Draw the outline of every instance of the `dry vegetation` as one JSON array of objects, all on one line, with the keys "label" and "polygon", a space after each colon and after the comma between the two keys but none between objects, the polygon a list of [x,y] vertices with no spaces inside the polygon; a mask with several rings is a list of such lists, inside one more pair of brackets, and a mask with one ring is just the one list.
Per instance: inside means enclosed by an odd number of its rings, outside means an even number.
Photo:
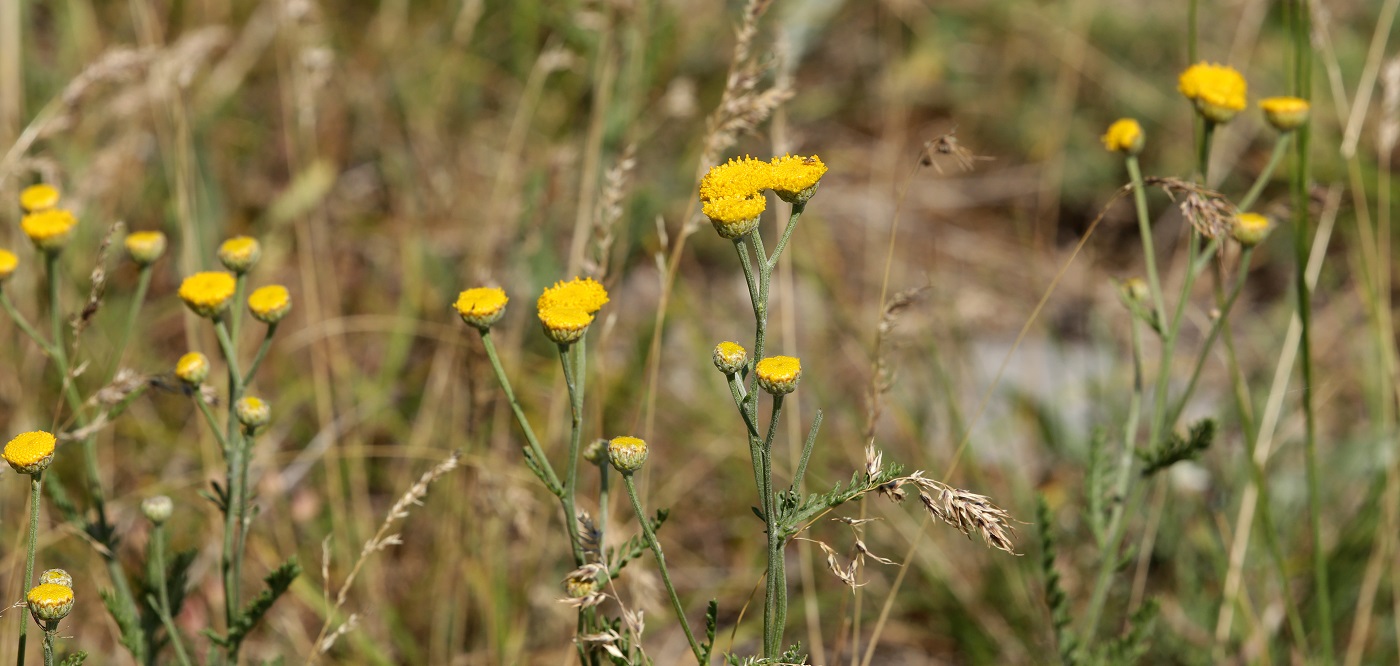
[{"label": "dry vegetation", "polygon": [[[64,260],[67,314],[85,313],[80,355],[94,377],[128,367],[153,387],[95,434],[121,563],[141,571],[151,530],[139,505],[155,493],[176,498],[167,533],[172,550],[196,549],[179,627],[202,662],[205,627],[221,628],[220,512],[198,494],[223,473],[217,443],[168,374],[186,349],[215,350],[214,334],[174,298],[182,276],[212,267],[218,241],[242,233],[262,240],[259,282],[287,284],[296,303],[252,389],[275,405],[272,422],[252,453],[250,490],[258,507],[243,576],[249,589],[292,554],[306,569],[248,639],[243,660],[300,662],[328,647],[323,664],[557,664],[574,658],[575,609],[558,602],[571,569],[558,506],[520,462],[520,434],[476,335],[450,309],[457,291],[480,283],[505,287],[513,302],[493,333],[507,372],[551,456],[567,447],[569,400],[554,348],[541,336],[531,303],[543,287],[577,274],[603,281],[613,299],[590,334],[586,441],[632,432],[652,445],[638,485],[649,507],[673,510],[659,536],[694,625],[709,598],[719,599],[719,651],[759,651],[764,548],[742,434],[709,350],[753,332],[743,274],[698,209],[694,188],[703,170],[731,155],[818,154],[831,169],[774,277],[769,349],[803,357],[803,387],[789,399],[775,454],[781,471],[794,467],[815,408],[826,412],[807,482],[821,490],[868,466],[867,442],[928,475],[901,479],[946,521],[991,520],[985,494],[1017,519],[1019,557],[1008,557],[874,495],[813,526],[790,550],[788,641],[802,641],[814,664],[1045,663],[1088,607],[1102,556],[1090,511],[1096,502],[1097,430],[1121,431],[1133,378],[1129,323],[1115,280],[1143,274],[1138,228],[1123,188],[1122,159],[1103,150],[1098,135],[1120,115],[1143,121],[1159,264],[1175,289],[1188,251],[1182,213],[1195,160],[1191,112],[1174,87],[1188,61],[1187,3],[874,0],[575,0],[330,2],[326,0],[0,1],[0,245],[21,254],[21,268],[2,287],[23,311],[44,311],[42,263],[19,230],[18,191],[37,181],[57,184],[82,221]],[[1392,162],[1400,121],[1400,46],[1390,36],[1397,1],[1315,2],[1311,208],[1323,230],[1311,328],[1325,549],[1337,663],[1395,663],[1400,657],[1400,510],[1391,289]],[[1248,287],[1230,312],[1230,335],[1262,446],[1282,562],[1236,525],[1258,500],[1224,351],[1212,355],[1176,431],[1206,415],[1220,420],[1214,446],[1144,483],[1098,639],[1145,633],[1149,663],[1293,663],[1319,655],[1299,381],[1273,382],[1286,353],[1295,264],[1287,224],[1255,252]],[[1231,63],[1249,78],[1251,109],[1217,134],[1208,187],[1238,198],[1264,169],[1275,137],[1252,102],[1287,89],[1290,35],[1276,2],[1201,2],[1200,58]],[[39,562],[72,572],[78,604],[61,629],[60,650],[89,650],[92,663],[131,663],[97,594],[111,583],[90,539],[45,503]],[[0,435],[61,427],[59,381],[42,353],[7,319],[0,322]],[[609,592],[645,615],[647,653],[659,664],[691,659],[651,560],[643,558]],[[118,223],[171,236],[131,348],[114,358],[137,269],[100,246]],[[0,474],[0,591],[22,598],[29,485]],[[1202,277],[1187,308],[1170,386],[1184,385],[1212,323],[1212,280]],[[636,524],[623,494],[598,508],[588,477],[579,507],[628,531]],[[1255,208],[1286,221],[1291,199],[1281,171]],[[82,465],[60,445],[54,471],[76,488]],[[18,640],[14,608],[0,619],[0,656]],[[1147,630],[1127,617],[1141,607],[1161,609]],[[1296,602],[1309,631],[1297,637],[1285,616]],[[1047,600],[1047,565],[1065,600]]]}]

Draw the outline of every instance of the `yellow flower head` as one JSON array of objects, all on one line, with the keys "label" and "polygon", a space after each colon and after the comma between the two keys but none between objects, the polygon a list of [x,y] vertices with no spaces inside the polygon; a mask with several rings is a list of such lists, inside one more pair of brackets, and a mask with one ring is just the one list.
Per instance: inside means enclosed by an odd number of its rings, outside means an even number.
[{"label": "yellow flower head", "polygon": [[2,282],[10,277],[18,267],[19,260],[16,254],[4,249],[0,249],[0,282]]},{"label": "yellow flower head", "polygon": [[74,602],[74,594],[71,587],[52,583],[43,583],[31,589],[26,598],[28,607],[35,620],[43,624],[54,623],[66,617],[72,609]]},{"label": "yellow flower head", "polygon": [[794,391],[801,376],[801,368],[799,358],[787,356],[774,356],[765,358],[758,362],[755,369],[760,386],[767,392],[775,396],[785,395]]},{"label": "yellow flower head", "polygon": [[731,376],[738,372],[747,361],[746,350],[738,344],[730,341],[726,341],[718,344],[713,351],[712,358],[714,366],[727,376]]},{"label": "yellow flower head", "polygon": [[254,396],[246,396],[235,402],[235,415],[246,431],[250,433],[266,425],[270,420],[270,406],[266,401]]},{"label": "yellow flower head", "polygon": [[50,184],[36,184],[23,189],[20,194],[20,205],[27,212],[37,212],[55,207],[60,199],[60,191]]},{"label": "yellow flower head", "polygon": [[1295,97],[1271,97],[1260,100],[1260,106],[1264,112],[1267,120],[1274,128],[1281,132],[1290,132],[1302,126],[1307,122],[1310,111],[1310,103],[1306,100]]},{"label": "yellow flower head", "polygon": [[540,310],[538,316],[549,339],[558,344],[563,345],[572,344],[581,338],[594,318],[589,312],[579,307],[563,306],[552,306]]},{"label": "yellow flower head", "polygon": [[625,474],[629,474],[641,468],[648,456],[647,442],[639,438],[630,436],[621,436],[611,439],[608,446],[609,461],[618,472]]},{"label": "yellow flower head", "polygon": [[48,584],[50,583],[60,585],[71,589],[73,585],[73,578],[66,570],[60,569],[48,569],[39,575],[38,580],[39,584]]},{"label": "yellow flower head", "polygon": [[1104,147],[1111,152],[1119,152],[1129,155],[1136,155],[1140,153],[1145,143],[1144,134],[1140,125],[1135,119],[1125,118],[1118,120],[1111,124],[1106,132],[1101,138]]},{"label": "yellow flower head", "polygon": [[502,317],[509,299],[503,289],[492,287],[478,287],[461,291],[455,304],[455,308],[464,322],[482,331],[487,330]]},{"label": "yellow flower head", "polygon": [[227,308],[235,293],[237,283],[233,274],[217,271],[196,273],[184,279],[178,291],[179,296],[191,310],[201,317],[214,318],[223,313]]},{"label": "yellow flower head", "polygon": [[742,158],[733,158],[723,164],[712,167],[702,179],[699,189],[700,201],[707,201],[724,198],[744,198],[756,195],[772,186],[772,164],[746,156]]},{"label": "yellow flower head", "polygon": [[1231,231],[1235,240],[1245,247],[1252,247],[1263,241],[1272,229],[1268,217],[1255,213],[1239,213],[1233,220]]},{"label": "yellow flower head", "polygon": [[1215,123],[1225,123],[1230,121],[1237,113],[1245,108],[1247,87],[1245,80],[1239,72],[1228,66],[1201,62],[1191,66],[1179,76],[1179,91],[1188,99],[1194,102],[1197,110],[1202,116]]},{"label": "yellow flower head", "polygon": [[766,198],[761,194],[753,194],[742,197],[733,196],[714,198],[702,202],[702,211],[711,221],[716,231],[721,237],[732,240],[742,237],[755,229],[759,225],[762,213],[766,208]]},{"label": "yellow flower head", "polygon": [[248,306],[254,318],[269,325],[279,322],[289,311],[292,305],[289,293],[286,287],[279,285],[267,285],[256,290],[248,297]]},{"label": "yellow flower head", "polygon": [[3,457],[17,473],[32,475],[41,472],[49,466],[53,460],[56,443],[54,435],[44,431],[34,431],[20,434],[7,443],[3,451]]},{"label": "yellow flower head", "polygon": [[579,308],[591,315],[599,311],[603,305],[610,301],[607,292],[601,284],[590,278],[576,278],[567,282],[560,281],[553,286],[545,289],[537,301],[537,309],[541,311],[556,307],[566,307]]},{"label": "yellow flower head", "polygon": [[45,252],[56,252],[62,249],[67,243],[77,222],[76,218],[68,209],[48,208],[29,213],[21,219],[22,230],[38,249]]},{"label": "yellow flower head", "polygon": [[207,356],[199,352],[188,352],[178,359],[175,371],[176,376],[185,384],[192,387],[200,385],[207,377],[210,371],[210,363]]},{"label": "yellow flower head", "polygon": [[217,250],[218,258],[227,269],[239,274],[246,273],[259,259],[261,255],[261,245],[256,239],[246,236],[238,236],[224,241]]},{"label": "yellow flower head", "polygon": [[773,158],[771,162],[769,187],[785,202],[796,204],[805,204],[814,194],[822,176],[827,172],[827,168],[816,155],[808,157],[787,155]]},{"label": "yellow flower head", "polygon": [[131,259],[140,266],[149,266],[161,257],[167,248],[167,239],[164,233],[157,231],[141,231],[129,234],[124,241],[124,245]]}]

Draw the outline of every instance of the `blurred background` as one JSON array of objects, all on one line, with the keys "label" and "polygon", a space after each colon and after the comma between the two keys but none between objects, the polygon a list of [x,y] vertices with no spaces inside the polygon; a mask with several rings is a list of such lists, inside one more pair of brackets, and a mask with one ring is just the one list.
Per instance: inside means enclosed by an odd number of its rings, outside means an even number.
[{"label": "blurred background", "polygon": [[[906,563],[873,664],[1045,663],[1054,646],[1034,522],[1036,493],[1047,497],[1060,547],[1056,566],[1075,605],[1087,602],[1099,556],[1082,518],[1088,444],[1096,429],[1121,429],[1132,379],[1128,323],[1114,280],[1142,274],[1141,244],[1128,202],[1105,207],[1128,176],[1098,137],[1116,117],[1142,121],[1147,175],[1189,177],[1193,165],[1192,110],[1174,88],[1188,62],[1187,3],[1009,0],[548,1],[0,0],[0,201],[35,182],[57,183],[83,222],[64,262],[76,311],[111,224],[166,231],[173,251],[158,265],[138,344],[119,363],[158,376],[188,349],[216,349],[173,294],[183,275],[215,266],[214,247],[231,234],[255,235],[266,249],[251,284],[286,283],[296,303],[254,388],[275,410],[253,460],[260,513],[249,544],[248,586],[292,553],[308,568],[246,646],[249,661],[307,655],[324,618],[323,543],[334,590],[392,503],[426,470],[457,448],[466,465],[438,483],[400,528],[403,543],[368,560],[344,607],[361,618],[326,661],[369,664],[552,664],[572,659],[573,610],[557,602],[570,563],[556,504],[521,464],[520,437],[475,334],[450,309],[460,289],[500,285],[513,300],[495,335],[516,390],[551,456],[564,456],[568,403],[556,357],[533,317],[541,288],[579,274],[602,280],[612,296],[592,332],[586,437],[643,436],[653,447],[642,481],[649,508],[672,507],[660,537],[693,622],[718,598],[721,648],[756,652],[764,550],[742,430],[709,355],[715,342],[753,338],[747,294],[734,252],[697,214],[695,187],[702,170],[732,155],[818,154],[830,169],[784,256],[775,284],[769,351],[802,357],[805,377],[786,414],[779,461],[793,460],[816,408],[826,413],[808,483],[819,491],[863,468],[868,427],[887,458],[990,497],[1021,521],[1016,558],[925,520],[920,507],[873,499],[844,513],[877,517],[862,533],[872,552]],[[1363,574],[1395,521],[1380,510],[1396,434],[1381,346],[1366,331],[1377,315],[1357,282],[1365,264],[1364,230],[1387,224],[1392,144],[1381,140],[1400,100],[1391,36],[1395,2],[1339,1],[1317,8],[1313,172],[1319,215],[1335,220],[1315,299],[1315,357],[1336,632],[1343,647],[1358,623]],[[1202,459],[1155,481],[1155,514],[1132,517],[1130,536],[1156,520],[1142,592],[1161,603],[1150,663],[1210,663],[1234,517],[1249,477],[1223,362],[1210,362],[1185,419],[1221,418],[1221,437]],[[197,495],[222,469],[216,446],[183,395],[152,391],[98,439],[126,561],[139,568],[148,529],[137,505],[156,492],[177,498],[172,547],[200,549],[181,626],[189,636],[219,623],[219,512]],[[1251,108],[1218,134],[1210,185],[1238,199],[1264,166],[1275,137],[1252,103],[1286,92],[1288,41],[1279,6],[1266,0],[1201,2],[1199,58],[1233,65],[1249,79]],[[819,549],[793,547],[790,640],[802,640],[817,663],[848,663],[864,647],[901,568],[870,563],[858,596],[825,569]],[[1248,289],[1232,316],[1242,369],[1264,404],[1291,312],[1292,232],[1286,223],[1255,255]],[[65,566],[79,582],[62,643],[96,653],[96,663],[128,663],[98,598],[107,573],[83,537],[46,510],[40,567]],[[1286,551],[1306,601],[1309,553],[1296,382],[1287,386],[1268,473]],[[43,357],[12,324],[1,324],[0,418],[12,433],[49,425],[57,393]],[[649,557],[628,568],[617,589],[629,606],[647,610],[646,648],[657,663],[675,663],[687,654]],[[1263,550],[1256,544],[1243,570],[1251,607],[1224,643],[1230,661],[1268,661],[1245,638],[1287,632]],[[112,257],[104,305],[83,341],[85,359],[108,368],[136,268]],[[8,472],[0,484],[4,595],[20,596],[27,488]],[[24,312],[43,312],[39,261],[18,229],[19,207],[2,205],[0,239],[23,263],[6,288]],[[1364,664],[1397,661],[1393,572],[1384,575],[1361,646]],[[1180,280],[1183,232],[1175,203],[1156,190],[1149,197],[1168,283]],[[1180,369],[1184,382],[1214,303],[1204,280],[1189,310]],[[885,279],[890,294],[920,289],[876,347]],[[849,555],[855,540],[845,525],[821,522],[808,534]],[[1281,171],[1257,208],[1286,222],[1287,182]],[[733,65],[740,26],[759,7],[746,64]],[[636,526],[617,494],[606,511],[619,539]],[[1110,619],[1128,605],[1130,566],[1109,605]],[[1010,354],[1048,285],[1065,269],[1055,290]],[[870,386],[890,382],[872,427]],[[16,640],[14,622],[0,622],[0,655]],[[1103,220],[1077,255],[1079,239],[1102,212]]]}]

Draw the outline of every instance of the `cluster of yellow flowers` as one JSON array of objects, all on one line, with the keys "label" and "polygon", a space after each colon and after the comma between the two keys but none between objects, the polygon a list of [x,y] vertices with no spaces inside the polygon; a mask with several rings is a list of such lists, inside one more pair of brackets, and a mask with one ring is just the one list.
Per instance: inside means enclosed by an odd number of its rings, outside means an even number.
[{"label": "cluster of yellow flowers", "polygon": [[[606,289],[592,278],[575,278],[567,282],[561,281],[545,289],[537,301],[537,313],[547,336],[557,344],[568,345],[580,339],[594,319],[594,315],[609,301]],[[454,307],[465,323],[485,332],[502,317],[509,298],[502,289],[495,287],[475,287],[460,292]]]},{"label": "cluster of yellow flowers", "polygon": [[[179,288],[178,295],[190,310],[203,318],[216,319],[225,313],[239,289],[239,278],[248,272],[261,256],[261,246],[257,240],[246,236],[237,236],[222,243],[218,250],[218,257],[228,271],[204,271],[185,277]],[[284,286],[275,284],[255,289],[247,300],[248,307],[254,318],[270,326],[279,323],[291,309],[292,303],[289,290]],[[130,250],[130,237],[127,244]]]},{"label": "cluster of yellow flowers", "polygon": [[25,213],[21,219],[21,229],[38,250],[47,253],[56,253],[66,245],[78,220],[71,211],[57,207],[60,200],[60,192],[54,187],[45,183],[26,187],[20,194],[20,204]]},{"label": "cluster of yellow flowers", "polygon": [[814,194],[819,183],[827,168],[817,156],[806,157],[787,155],[766,162],[749,157],[735,158],[711,168],[702,180],[699,191],[703,212],[712,222],[717,232],[724,238],[733,239],[739,238],[756,228],[762,213],[766,208],[766,201],[762,193],[769,189],[786,202],[804,205]]}]

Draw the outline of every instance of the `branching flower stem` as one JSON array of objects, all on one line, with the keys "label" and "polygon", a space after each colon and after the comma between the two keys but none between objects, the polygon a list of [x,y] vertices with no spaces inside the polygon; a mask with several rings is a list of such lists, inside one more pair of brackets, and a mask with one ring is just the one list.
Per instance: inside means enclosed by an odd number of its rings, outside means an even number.
[{"label": "branching flower stem", "polygon": [[631,473],[623,471],[622,476],[635,513],[647,544],[654,554],[665,586],[674,611],[688,641],[690,647],[699,664],[704,665],[703,653],[690,627],[666,564],[663,550],[652,528],[638,496]]}]

